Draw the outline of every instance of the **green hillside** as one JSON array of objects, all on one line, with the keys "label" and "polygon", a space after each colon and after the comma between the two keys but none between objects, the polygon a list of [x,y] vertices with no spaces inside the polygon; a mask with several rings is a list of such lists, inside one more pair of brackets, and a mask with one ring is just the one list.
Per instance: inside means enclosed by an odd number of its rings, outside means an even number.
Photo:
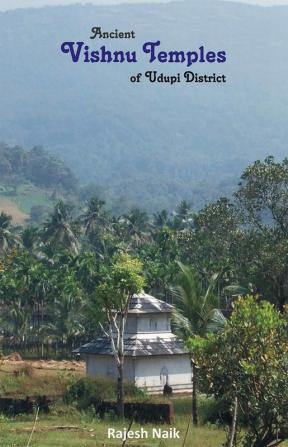
[{"label": "green hillside", "polygon": [[[2,32],[0,51],[2,93],[0,107],[0,138],[12,145],[19,144],[29,148],[39,144],[50,149],[68,164],[80,178],[82,183],[91,182],[104,190],[106,200],[124,208],[140,203],[145,209],[153,210],[163,207],[173,209],[180,200],[185,199],[198,206],[221,195],[228,195],[237,184],[240,173],[248,163],[271,154],[282,159],[287,152],[288,60],[286,54],[288,7],[267,8],[212,0],[191,0],[165,4],[143,4],[108,6],[81,5],[11,11],[0,14],[0,24]],[[227,63],[221,68],[213,66],[212,70],[225,70],[228,81],[227,85],[132,85],[128,79],[132,73],[149,69],[145,58],[140,59],[136,68],[129,65],[74,64],[60,50],[61,42],[82,40],[97,48],[97,42],[89,40],[91,24],[99,24],[106,30],[135,28],[136,39],[128,44],[119,41],[106,44],[113,47],[140,48],[144,41],[160,39],[164,49],[194,49],[205,43],[206,48],[227,50]],[[176,72],[184,69],[176,65],[164,71]],[[195,70],[203,73],[204,67],[195,64]],[[154,68],[164,70],[163,65]]]},{"label": "green hillside", "polygon": [[0,144],[0,211],[3,211],[11,215],[16,223],[24,224],[29,218],[33,221],[41,221],[59,197],[70,197],[77,196],[78,192],[78,185],[75,175],[61,161],[39,147],[34,147],[31,151],[26,151],[20,146],[10,147],[4,144]]}]

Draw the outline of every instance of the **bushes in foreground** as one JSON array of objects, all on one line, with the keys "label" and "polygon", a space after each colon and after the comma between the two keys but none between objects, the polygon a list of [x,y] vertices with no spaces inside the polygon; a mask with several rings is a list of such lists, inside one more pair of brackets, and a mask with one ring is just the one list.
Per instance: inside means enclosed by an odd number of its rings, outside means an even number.
[{"label": "bushes in foreground", "polygon": [[[110,379],[100,378],[92,379],[88,377],[85,377],[70,385],[66,388],[63,399],[65,403],[74,405],[79,409],[83,410],[87,409],[96,402],[102,402],[106,400],[112,401],[116,400],[117,388],[116,381]],[[132,384],[127,382],[124,385],[124,390],[126,398],[133,398],[134,401],[145,397],[145,393]]]}]

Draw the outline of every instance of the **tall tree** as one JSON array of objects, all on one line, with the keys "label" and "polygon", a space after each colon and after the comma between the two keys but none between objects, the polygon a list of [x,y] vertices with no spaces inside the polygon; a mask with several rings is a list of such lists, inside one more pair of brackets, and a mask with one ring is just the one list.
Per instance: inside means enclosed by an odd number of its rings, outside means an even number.
[{"label": "tall tree", "polygon": [[153,224],[154,228],[159,229],[163,227],[164,226],[171,226],[172,223],[171,223],[168,212],[166,209],[165,209],[153,214]]},{"label": "tall tree", "polygon": [[57,294],[54,300],[49,303],[48,312],[50,322],[42,327],[47,338],[51,338],[61,343],[62,351],[69,349],[68,352],[75,348],[75,341],[77,337],[81,337],[85,333],[84,312],[85,300],[84,302],[81,290],[73,277],[70,274],[57,283]]},{"label": "tall tree", "polygon": [[170,286],[179,270],[177,262],[179,259],[179,252],[175,234],[175,230],[166,226],[165,226],[153,231],[153,240],[143,244],[137,249],[144,266],[146,280],[152,294],[166,301],[171,301],[171,295]]},{"label": "tall tree", "polygon": [[[253,275],[259,292],[269,297],[275,297],[277,304],[282,311],[288,300],[288,187],[288,157],[281,162],[277,162],[271,155],[263,161],[257,161],[246,169],[241,177],[241,181],[239,189],[235,195],[246,222],[247,234],[253,244],[253,250],[250,250],[250,260],[246,259],[246,264],[250,265],[250,271]],[[257,273],[255,270],[258,265]]]},{"label": "tall tree", "polygon": [[12,225],[12,217],[8,215],[4,212],[2,211],[0,215],[0,255],[3,255],[10,248],[17,245],[20,245],[20,241],[18,236],[16,235]]},{"label": "tall tree", "polygon": [[235,283],[234,273],[242,268],[242,254],[240,250],[242,241],[245,236],[241,227],[242,221],[240,213],[235,205],[225,198],[221,198],[215,202],[206,205],[193,216],[193,226],[189,231],[178,233],[178,240],[181,252],[181,257],[184,263],[189,263],[194,264],[198,272],[212,274],[216,271],[227,272],[227,278],[232,277]]},{"label": "tall tree", "polygon": [[81,219],[84,225],[85,230],[85,234],[88,235],[98,226],[102,226],[108,223],[107,215],[103,209],[105,202],[99,199],[95,196],[90,198],[87,208],[81,217]]},{"label": "tall tree", "polygon": [[142,265],[139,260],[128,255],[122,253],[116,255],[110,265],[102,268],[101,276],[101,281],[92,296],[92,307],[96,308],[97,312],[102,309],[105,315],[105,320],[106,326],[102,325],[103,330],[111,342],[111,347],[114,357],[118,373],[117,388],[117,407],[119,417],[124,417],[124,391],[123,382],[124,360],[124,335],[125,327],[130,301],[133,295],[140,292],[143,288],[144,284],[144,280],[142,274]]},{"label": "tall tree", "polygon": [[[175,315],[175,322],[177,331],[181,334],[186,341],[189,336],[194,335],[205,337],[209,330],[223,328],[226,320],[219,309],[219,300],[217,296],[214,292],[215,287],[219,278],[219,274],[214,274],[211,278],[207,288],[204,288],[203,282],[192,268],[179,263],[181,272],[178,277],[177,285],[172,288],[172,292],[176,299],[176,306],[178,311]],[[192,402],[192,413],[194,426],[198,424],[197,397],[197,367],[192,353],[192,365],[193,379]]]},{"label": "tall tree", "polygon": [[25,348],[28,334],[29,330],[29,326],[31,317],[31,309],[24,301],[21,297],[14,297],[9,307],[9,311],[2,312],[0,319],[1,326],[10,336],[13,341],[17,343],[23,343]]},{"label": "tall tree", "polygon": [[288,340],[288,322],[287,315],[281,315],[273,305],[266,301],[260,301],[255,297],[248,296],[240,299],[235,303],[232,315],[221,334],[211,335],[207,338],[191,338],[190,346],[193,351],[198,365],[201,369],[203,378],[206,382],[206,388],[208,393],[221,398],[226,397],[232,404],[233,421],[226,446],[236,445],[232,439],[235,434],[237,419],[237,407],[242,411],[245,423],[245,437],[242,446],[247,447],[276,447],[288,437],[288,354],[287,350]]},{"label": "tall tree", "polygon": [[182,200],[178,206],[175,213],[174,214],[173,226],[178,230],[182,230],[190,228],[193,224],[193,211],[190,204],[185,200]]},{"label": "tall tree", "polygon": [[149,218],[146,212],[141,210],[138,208],[133,208],[126,214],[120,218],[120,222],[122,222],[122,228],[124,231],[124,237],[133,247],[137,247],[142,243],[150,239],[150,232],[149,234],[150,227],[149,222]]},{"label": "tall tree", "polygon": [[44,242],[49,246],[51,254],[56,250],[60,248],[64,248],[69,250],[72,254],[77,255],[79,254],[79,242],[77,236],[77,232],[78,228],[72,217],[72,207],[60,200],[55,206],[54,210],[49,220],[45,223],[44,227],[43,238]]}]

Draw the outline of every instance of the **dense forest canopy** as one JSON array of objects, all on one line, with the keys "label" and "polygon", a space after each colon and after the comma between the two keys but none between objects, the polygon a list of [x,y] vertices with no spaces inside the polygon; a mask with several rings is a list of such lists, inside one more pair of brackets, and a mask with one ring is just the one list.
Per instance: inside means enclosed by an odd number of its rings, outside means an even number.
[{"label": "dense forest canopy", "polygon": [[[198,207],[220,195],[228,195],[236,186],[242,169],[256,158],[263,158],[271,153],[282,158],[285,156],[287,94],[287,58],[282,56],[286,52],[288,7],[266,8],[211,0],[158,4],[105,6],[80,5],[11,11],[0,14],[2,37],[0,60],[5,60],[0,73],[0,82],[3,89],[0,107],[0,138],[9,144],[32,147],[39,144],[54,151],[74,170],[82,182],[91,182],[105,190],[105,199],[127,210],[140,202],[146,210],[155,211],[162,207],[172,209],[184,198]],[[60,51],[61,42],[68,40],[89,41],[92,17],[105,29],[130,29],[132,23],[136,33],[135,41],[124,44],[117,40],[117,46],[138,47],[147,40],[160,39],[164,49],[192,49],[203,44],[208,47],[226,49],[228,57],[224,70],[229,82],[225,86],[181,85],[177,86],[145,85],[134,86],[129,83],[129,75],[133,74],[129,65],[106,66],[94,64],[73,64]],[[137,65],[137,72],[149,69],[142,59]],[[175,66],[167,71],[178,72],[181,68]],[[163,72],[163,66],[154,66]],[[197,66],[197,72],[204,69]]]},{"label": "dense forest canopy", "polygon": [[[252,163],[243,172],[232,200],[223,196],[195,211],[187,201],[181,201],[172,213],[163,208],[152,215],[139,207],[117,215],[106,207],[105,201],[95,195],[84,201],[79,194],[77,203],[58,201],[45,219],[38,225],[14,226],[8,213],[0,212],[0,309],[1,346],[3,350],[15,350],[39,356],[49,355],[68,356],[74,348],[103,333],[110,333],[113,341],[113,321],[120,321],[118,341],[115,345],[118,376],[123,378],[124,356],[121,341],[124,336],[125,321],[131,297],[142,290],[174,304],[173,328],[190,346],[193,371],[193,423],[197,425],[197,375],[201,372],[200,390],[224,400],[228,414],[239,407],[244,419],[237,422],[239,427],[244,427],[241,445],[245,447],[264,445],[276,445],[287,437],[287,380],[288,230],[288,158],[279,163],[273,156]],[[118,382],[118,414],[123,414],[124,394],[123,379]],[[50,157],[44,152],[39,151],[44,160]]]},{"label": "dense forest canopy", "polygon": [[26,151],[20,146],[11,147],[2,143],[0,146],[0,172],[1,184],[7,184],[15,187],[22,182],[28,181],[39,187],[61,190],[72,193],[76,191],[78,185],[76,177],[72,172],[63,162],[40,147],[33,147],[30,151]]},{"label": "dense forest canopy", "polygon": [[[45,220],[37,226],[13,227],[10,216],[2,212],[0,220],[0,253],[3,275],[0,279],[2,298],[9,303],[11,298],[11,287],[16,287],[13,293],[22,294],[21,290],[9,275],[21,274],[23,266],[33,265],[45,270],[48,276],[61,267],[72,273],[67,276],[88,294],[97,286],[101,266],[111,262],[115,254],[125,252],[139,258],[143,264],[147,291],[167,300],[172,300],[170,287],[176,280],[181,269],[179,262],[191,266],[199,292],[205,290],[214,274],[215,292],[222,307],[229,308],[231,298],[239,289],[252,292],[272,301],[282,311],[288,301],[287,245],[288,225],[287,211],[288,205],[288,158],[279,163],[271,156],[264,160],[255,162],[244,170],[233,200],[223,197],[195,211],[187,201],[181,201],[172,213],[164,209],[150,215],[140,208],[132,208],[128,212],[117,215],[107,209],[105,201],[95,195],[85,201],[71,202],[58,201]],[[30,285],[25,283],[23,287],[28,287],[27,293],[31,295]]]}]

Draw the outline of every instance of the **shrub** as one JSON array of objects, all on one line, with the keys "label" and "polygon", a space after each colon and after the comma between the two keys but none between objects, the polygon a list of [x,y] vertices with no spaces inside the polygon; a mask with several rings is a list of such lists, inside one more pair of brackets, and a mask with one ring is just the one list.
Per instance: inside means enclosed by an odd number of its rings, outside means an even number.
[{"label": "shrub", "polygon": [[[96,402],[100,403],[105,400],[116,400],[116,382],[112,380],[103,378],[97,378],[93,379],[86,377],[76,382],[69,385],[67,387],[64,394],[64,403],[76,405],[79,409],[83,410],[87,409]],[[124,383],[124,390],[126,397],[138,397],[144,395],[137,387],[130,383]]]},{"label": "shrub", "polygon": [[224,399],[215,399],[211,397],[204,398],[199,398],[199,412],[201,416],[202,423],[206,424],[206,423],[226,425],[231,422],[230,407],[229,402]]}]

